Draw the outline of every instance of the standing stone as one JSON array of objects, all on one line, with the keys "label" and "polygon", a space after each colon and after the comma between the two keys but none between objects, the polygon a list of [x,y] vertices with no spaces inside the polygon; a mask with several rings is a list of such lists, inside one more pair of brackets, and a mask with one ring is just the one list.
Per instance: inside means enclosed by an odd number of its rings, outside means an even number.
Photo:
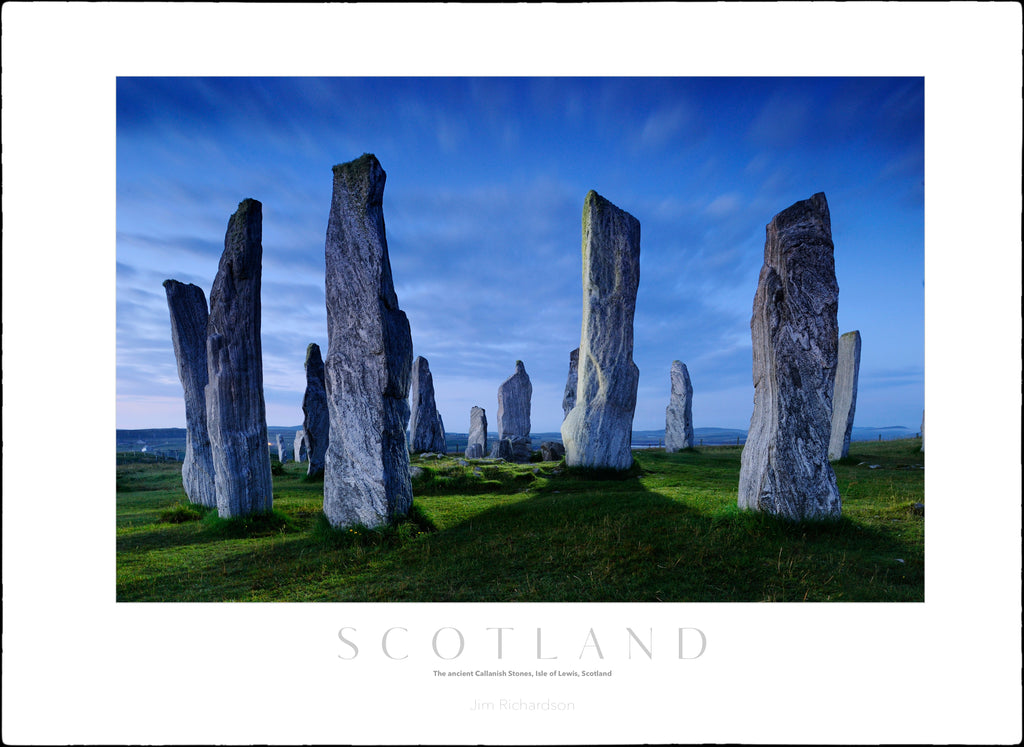
[{"label": "standing stone", "polygon": [[495,441],[490,457],[507,461],[515,461],[516,459],[513,442],[511,438],[504,438]]},{"label": "standing stone", "polygon": [[330,418],[325,381],[324,365],[319,346],[315,343],[308,343],[305,360],[306,386],[302,407],[304,415],[303,426],[304,438],[308,462],[307,477],[313,478],[320,477],[324,472],[326,455],[330,439]]},{"label": "standing stone", "polygon": [[207,342],[208,374],[209,382],[206,389],[207,415],[215,472],[216,500],[219,517],[225,518],[270,512],[272,508],[272,488],[263,387],[261,336],[262,203],[246,198],[230,218],[225,238],[225,247],[211,292]]},{"label": "standing stone", "polygon": [[[497,395],[498,401],[497,422],[498,440],[510,440],[513,455],[511,460],[523,463],[528,462],[531,454],[530,428],[532,384],[522,361],[517,359],[515,373],[499,386]],[[497,443],[491,456],[499,456]]]},{"label": "standing stone", "polygon": [[638,369],[632,359],[634,312],[639,281],[640,221],[590,190],[585,199],[582,224],[583,236],[583,318],[580,343],[576,402],[560,427],[568,465],[623,470],[632,466],[631,438],[639,375]]},{"label": "standing stone", "polygon": [[672,363],[670,371],[671,388],[670,401],[666,411],[665,447],[667,453],[671,453],[694,446],[694,437],[692,421],[692,399],[693,391],[686,365],[677,360]]},{"label": "standing stone", "polygon": [[376,527],[409,512],[413,501],[406,428],[410,416],[408,402],[412,362],[412,345],[409,321],[400,308],[393,284],[382,207],[386,175],[375,155],[365,154],[357,160],[333,167],[333,192],[326,239],[326,297],[329,343],[325,366],[330,432],[325,464],[324,511],[332,527],[359,524]]},{"label": "standing stone", "polygon": [[542,461],[559,461],[565,454],[565,449],[561,443],[548,441],[541,443],[540,448]]},{"label": "standing stone", "polygon": [[308,459],[307,454],[306,442],[304,429],[300,429],[296,431],[293,447],[293,455],[296,463],[300,463]]},{"label": "standing stone", "polygon": [[474,405],[471,409],[467,448],[467,459],[471,447],[475,445],[479,445],[481,452],[480,457],[487,453],[487,421],[485,409]]},{"label": "standing stone", "polygon": [[838,341],[837,321],[838,287],[835,275],[829,211],[824,193],[819,193],[778,213],[766,227],[764,262],[754,300],[752,319],[754,409],[747,439],[742,453],[738,501],[740,509],[753,509],[795,520],[836,517],[841,514],[841,502],[834,473],[828,459]]},{"label": "standing stone", "polygon": [[567,417],[569,412],[575,406],[578,380],[578,371],[579,347],[570,352],[569,370],[562,404],[563,410],[563,420]]},{"label": "standing stone", "polygon": [[848,456],[855,412],[861,348],[861,338],[858,330],[843,334],[839,339],[836,373],[833,396],[833,409],[828,457],[831,460],[837,460]]},{"label": "standing stone", "polygon": [[465,459],[473,459],[482,458],[485,453],[480,443],[469,443],[464,453]]},{"label": "standing stone", "polygon": [[278,434],[276,441],[277,441],[277,445],[279,461],[281,464],[285,464],[288,460],[284,436],[282,434]]},{"label": "standing stone", "polygon": [[179,376],[184,392],[186,424],[186,444],[182,470],[183,487],[191,503],[209,507],[216,507],[214,467],[207,422],[205,388],[208,382],[206,343],[208,312],[206,297],[200,287],[168,278],[164,283],[170,315],[172,340]]},{"label": "standing stone", "polygon": [[436,407],[432,377],[427,359],[419,356],[413,361],[409,400],[411,413],[409,429],[410,449],[412,453],[428,452],[447,453],[443,423]]}]

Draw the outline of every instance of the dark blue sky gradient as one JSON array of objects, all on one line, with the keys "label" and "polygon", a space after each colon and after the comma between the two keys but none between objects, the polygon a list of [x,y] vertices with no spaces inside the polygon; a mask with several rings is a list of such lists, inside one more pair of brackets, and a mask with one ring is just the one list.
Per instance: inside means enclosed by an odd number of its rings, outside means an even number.
[{"label": "dark blue sky gradient", "polygon": [[185,410],[175,368],[162,281],[169,277],[211,288],[228,218],[242,199],[253,196],[264,204],[263,345],[268,420],[272,426],[300,424],[304,351],[311,340],[326,348],[324,241],[331,191],[331,166],[372,151],[388,173],[384,209],[396,293],[411,323],[415,353],[428,358],[446,428],[465,432],[472,404],[495,413],[497,388],[522,358],[534,384],[533,430],[558,430],[569,351],[580,343],[580,217],[585,193],[593,188],[641,222],[641,279],[636,311],[634,356],[641,374],[634,428],[663,428],[671,361],[686,362],[693,382],[695,426],[747,427],[752,409],[750,313],[763,253],[765,223],[792,203],[824,190],[830,204],[840,296],[839,331],[860,330],[863,340],[857,425],[919,427],[923,407],[924,149],[924,83],[922,78],[119,78],[117,82],[117,427],[182,426]]}]

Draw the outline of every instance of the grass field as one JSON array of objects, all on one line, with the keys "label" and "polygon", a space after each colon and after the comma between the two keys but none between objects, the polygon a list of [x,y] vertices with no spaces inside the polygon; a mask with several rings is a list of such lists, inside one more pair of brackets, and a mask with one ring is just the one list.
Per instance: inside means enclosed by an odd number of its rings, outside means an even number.
[{"label": "grass field", "polygon": [[460,465],[454,457],[411,461],[424,470],[413,482],[416,506],[408,519],[383,531],[331,529],[322,515],[322,483],[305,482],[305,464],[288,463],[274,479],[274,514],[245,521],[226,521],[186,503],[178,463],[142,463],[117,465],[117,601],[613,601],[617,602],[668,601],[924,601],[924,460],[920,439],[852,443],[849,457],[834,465],[843,502],[843,519],[832,522],[791,524],[736,508],[741,447],[708,447],[684,453],[638,452],[632,474],[615,478],[571,471],[555,463]]}]

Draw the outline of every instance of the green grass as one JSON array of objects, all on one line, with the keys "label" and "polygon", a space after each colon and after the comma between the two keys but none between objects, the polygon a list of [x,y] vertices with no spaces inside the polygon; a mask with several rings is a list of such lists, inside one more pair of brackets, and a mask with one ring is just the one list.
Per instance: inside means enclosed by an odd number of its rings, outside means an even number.
[{"label": "green grass", "polygon": [[180,464],[130,464],[117,466],[117,600],[128,601],[924,601],[924,517],[924,475],[920,439],[852,444],[850,457],[834,465],[844,506],[840,521],[791,523],[736,508],[741,446],[708,447],[672,454],[656,451],[637,452],[635,469],[623,476],[568,469],[557,463],[459,465],[455,458],[412,461],[424,471],[414,482],[414,510],[395,525],[379,529],[330,527],[322,513],[322,482],[305,481],[305,464],[287,463],[274,479],[274,512],[268,516],[224,522],[211,511],[188,506],[181,487]]}]

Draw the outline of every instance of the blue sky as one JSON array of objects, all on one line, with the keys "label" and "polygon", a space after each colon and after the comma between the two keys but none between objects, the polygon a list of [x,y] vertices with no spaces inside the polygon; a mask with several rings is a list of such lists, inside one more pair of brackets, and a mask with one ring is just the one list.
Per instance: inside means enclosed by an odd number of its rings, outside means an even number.
[{"label": "blue sky", "polygon": [[247,196],[263,202],[263,363],[269,425],[300,424],[306,344],[328,345],[324,299],[324,242],[331,191],[331,166],[371,151],[387,171],[384,212],[396,293],[411,325],[415,353],[429,359],[439,408],[449,431],[466,432],[471,405],[483,406],[495,420],[497,387],[522,359],[534,385],[533,430],[558,431],[569,351],[578,345],[581,319],[581,213],[585,193],[593,188],[641,222],[641,277],[636,309],[634,359],[641,370],[634,429],[663,428],[672,360],[686,363],[694,386],[694,425],[747,428],[752,410],[750,315],[764,248],[764,227],[777,212],[818,191],[826,192],[831,212],[839,295],[839,332],[860,329],[863,341],[856,423],[863,426],[919,426],[924,405],[924,78],[704,78],[666,77],[590,78],[117,78],[117,427],[125,428],[184,426],[184,406],[173,355],[163,281],[170,277],[210,290],[230,213]]}]

